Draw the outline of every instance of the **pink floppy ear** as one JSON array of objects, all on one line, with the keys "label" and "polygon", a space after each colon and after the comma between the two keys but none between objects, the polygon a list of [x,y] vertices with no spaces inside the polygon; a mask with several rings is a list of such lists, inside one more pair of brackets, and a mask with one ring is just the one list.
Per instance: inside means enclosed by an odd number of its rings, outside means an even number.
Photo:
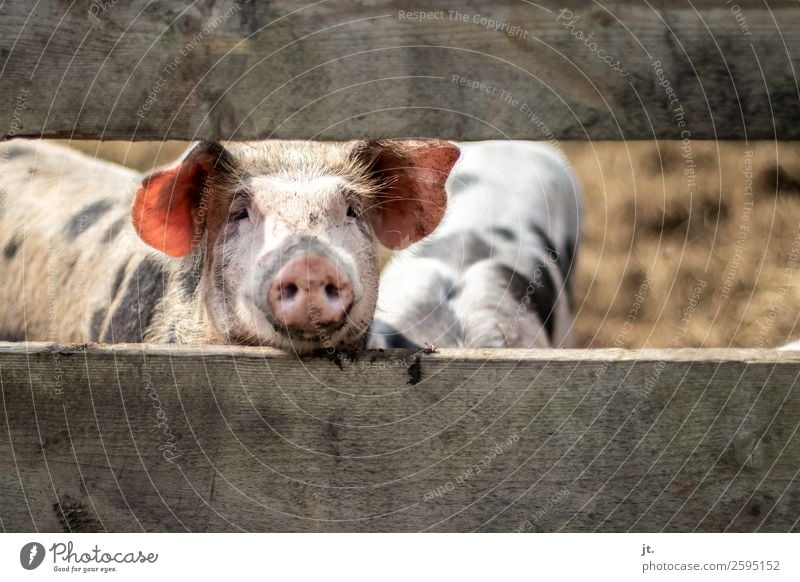
[{"label": "pink floppy ear", "polygon": [[391,249],[402,249],[427,236],[438,226],[444,215],[447,203],[447,195],[444,186],[450,172],[460,154],[459,149],[452,143],[442,140],[389,140],[369,143],[368,147],[374,157],[373,168],[383,185],[367,213],[368,219],[377,238],[385,246]]},{"label": "pink floppy ear", "polygon": [[171,256],[183,256],[189,254],[197,243],[199,238],[195,230],[199,228],[201,233],[204,225],[195,225],[197,210],[204,193],[205,182],[211,177],[225,150],[219,144],[203,142],[190,151],[180,162],[170,168],[152,173],[145,177],[135,197],[131,212],[133,226],[143,241],[149,245]]}]

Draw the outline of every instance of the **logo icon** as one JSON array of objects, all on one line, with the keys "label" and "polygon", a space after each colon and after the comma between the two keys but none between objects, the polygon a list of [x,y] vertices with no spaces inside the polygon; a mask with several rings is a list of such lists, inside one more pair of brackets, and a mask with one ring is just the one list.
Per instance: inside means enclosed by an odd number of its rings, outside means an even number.
[{"label": "logo icon", "polygon": [[43,545],[37,542],[29,542],[23,546],[20,552],[20,562],[23,568],[27,570],[32,570],[41,565],[45,557],[45,549]]}]

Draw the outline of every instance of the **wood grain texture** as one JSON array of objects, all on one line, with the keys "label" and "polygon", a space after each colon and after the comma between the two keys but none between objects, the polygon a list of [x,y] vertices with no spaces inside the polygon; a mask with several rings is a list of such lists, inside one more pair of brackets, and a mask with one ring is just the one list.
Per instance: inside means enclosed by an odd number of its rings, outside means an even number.
[{"label": "wood grain texture", "polygon": [[0,93],[7,119],[0,122],[2,135],[118,139],[248,139],[269,137],[335,139],[424,136],[464,140],[495,138],[556,139],[800,139],[796,113],[800,92],[795,64],[800,56],[800,13],[791,0],[686,1],[578,0],[567,2],[509,0],[436,3],[434,16],[421,20],[408,14],[432,9],[430,2],[382,0],[335,2],[216,0],[202,2],[86,0],[67,2],[48,0],[35,3],[7,2],[0,7]]},{"label": "wood grain texture", "polygon": [[0,343],[0,375],[3,412],[0,430],[0,523],[5,531],[473,531],[800,531],[800,438],[799,353],[751,350],[599,351],[445,351],[434,354],[394,351],[364,353],[358,362],[337,363],[323,358],[303,358],[259,348],[139,346],[66,346]]}]

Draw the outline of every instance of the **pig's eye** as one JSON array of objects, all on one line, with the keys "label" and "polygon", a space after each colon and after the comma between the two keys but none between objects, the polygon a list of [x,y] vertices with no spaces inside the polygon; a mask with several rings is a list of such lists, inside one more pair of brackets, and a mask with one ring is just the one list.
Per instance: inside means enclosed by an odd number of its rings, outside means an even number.
[{"label": "pig's eye", "polygon": [[235,212],[231,214],[230,219],[232,221],[237,221],[241,220],[246,219],[248,218],[249,214],[247,209],[242,209],[240,210]]},{"label": "pig's eye", "polygon": [[351,218],[355,218],[358,216],[357,215],[356,211],[352,205],[348,205],[347,210],[347,217]]}]

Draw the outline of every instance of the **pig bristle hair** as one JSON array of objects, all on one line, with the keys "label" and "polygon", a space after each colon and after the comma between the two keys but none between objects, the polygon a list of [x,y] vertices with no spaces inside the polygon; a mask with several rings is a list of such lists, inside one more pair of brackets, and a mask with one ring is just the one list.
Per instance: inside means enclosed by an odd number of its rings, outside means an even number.
[{"label": "pig bristle hair", "polygon": [[363,197],[373,197],[392,184],[394,179],[386,177],[377,177],[373,167],[377,157],[377,150],[363,142],[328,142],[281,140],[270,140],[257,142],[225,142],[223,146],[232,153],[235,160],[235,167],[224,166],[233,183],[242,183],[249,176],[263,174],[272,174],[288,180],[306,180],[328,175],[341,176],[347,180],[350,188],[357,194]]}]

